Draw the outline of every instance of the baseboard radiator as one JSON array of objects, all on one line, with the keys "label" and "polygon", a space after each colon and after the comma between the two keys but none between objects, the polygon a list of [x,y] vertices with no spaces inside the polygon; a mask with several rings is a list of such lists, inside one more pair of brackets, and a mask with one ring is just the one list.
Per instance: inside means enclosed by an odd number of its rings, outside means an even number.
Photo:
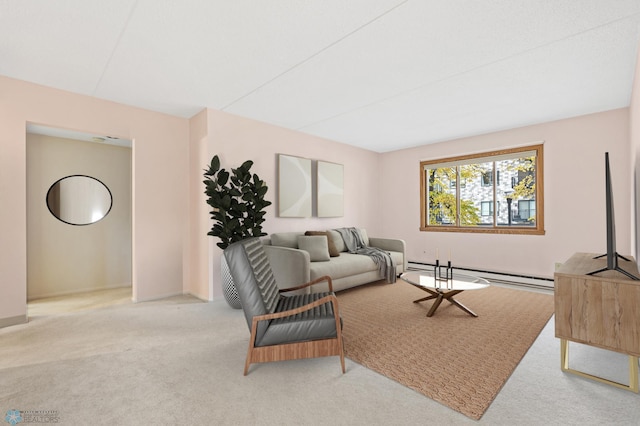
[{"label": "baseboard radiator", "polygon": [[[486,279],[493,283],[524,287],[542,290],[549,290],[553,291],[554,287],[554,280],[550,278],[539,277],[504,273],[474,269],[453,267],[462,273]],[[408,270],[433,270],[435,264],[424,263],[408,261]]]}]

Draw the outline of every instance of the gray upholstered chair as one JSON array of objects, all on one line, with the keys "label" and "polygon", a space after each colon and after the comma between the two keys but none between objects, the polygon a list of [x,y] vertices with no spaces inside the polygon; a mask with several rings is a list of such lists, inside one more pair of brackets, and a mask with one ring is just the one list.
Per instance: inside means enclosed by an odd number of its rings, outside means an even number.
[{"label": "gray upholstered chair", "polygon": [[[326,276],[293,288],[279,290],[274,277],[265,251],[260,240],[256,238],[249,238],[242,241],[229,245],[224,252],[251,334],[244,372],[247,375],[250,364],[264,362],[339,355],[343,374],[345,371],[342,332],[337,298],[333,292],[331,278]],[[325,280],[329,283],[329,292],[285,296],[282,293],[300,289]]]}]

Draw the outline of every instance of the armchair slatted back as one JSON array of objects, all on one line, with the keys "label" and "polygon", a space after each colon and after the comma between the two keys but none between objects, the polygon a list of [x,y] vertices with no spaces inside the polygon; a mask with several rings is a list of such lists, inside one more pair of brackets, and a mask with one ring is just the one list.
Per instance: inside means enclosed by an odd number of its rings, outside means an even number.
[{"label": "armchair slatted back", "polygon": [[[340,355],[342,373],[345,371],[343,346],[337,297],[332,292],[297,295],[286,297],[281,295],[277,285],[265,250],[260,240],[256,236],[229,245],[224,251],[230,273],[234,281],[250,332],[250,338],[244,372],[246,376],[251,363]],[[316,280],[292,288],[298,289],[326,279],[331,289],[331,277],[325,276]],[[293,289],[283,289],[288,292]]]},{"label": "armchair slatted back", "polygon": [[[249,329],[250,329],[253,316],[274,313],[280,296],[276,282],[264,248],[259,238],[253,237],[229,245],[224,251],[224,255],[227,261],[232,278],[236,287]],[[260,324],[257,331],[257,340],[261,338],[268,324]]]}]

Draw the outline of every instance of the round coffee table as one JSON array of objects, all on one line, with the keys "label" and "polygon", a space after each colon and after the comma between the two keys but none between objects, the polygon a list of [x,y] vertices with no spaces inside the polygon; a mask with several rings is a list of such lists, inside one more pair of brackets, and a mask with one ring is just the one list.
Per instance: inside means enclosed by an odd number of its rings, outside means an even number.
[{"label": "round coffee table", "polygon": [[410,271],[402,274],[400,278],[404,281],[430,294],[430,296],[413,301],[415,303],[433,299],[435,300],[426,316],[431,317],[438,308],[444,299],[476,318],[478,315],[452,297],[466,290],[477,290],[486,288],[490,285],[488,281],[482,278],[472,276],[456,272],[453,273],[453,278],[449,280],[438,280],[434,278],[434,272],[426,270],[424,271]]}]

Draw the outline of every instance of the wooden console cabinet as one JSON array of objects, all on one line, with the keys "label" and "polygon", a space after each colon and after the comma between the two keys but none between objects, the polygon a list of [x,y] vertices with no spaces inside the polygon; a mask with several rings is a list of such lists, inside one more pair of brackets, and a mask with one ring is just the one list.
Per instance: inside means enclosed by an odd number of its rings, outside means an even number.
[{"label": "wooden console cabinet", "polygon": [[[606,267],[606,257],[595,259],[596,254],[584,253],[576,253],[554,273],[555,289],[555,336],[561,339],[561,366],[562,370],[593,379],[636,392],[638,392],[638,358],[640,354],[640,281],[633,280],[618,271],[605,271],[592,276],[587,273]],[[629,355],[629,384],[625,385],[575,370],[569,368],[568,347],[569,340]],[[630,261],[619,259],[619,266],[627,272],[640,277],[635,261],[629,257]]]}]

